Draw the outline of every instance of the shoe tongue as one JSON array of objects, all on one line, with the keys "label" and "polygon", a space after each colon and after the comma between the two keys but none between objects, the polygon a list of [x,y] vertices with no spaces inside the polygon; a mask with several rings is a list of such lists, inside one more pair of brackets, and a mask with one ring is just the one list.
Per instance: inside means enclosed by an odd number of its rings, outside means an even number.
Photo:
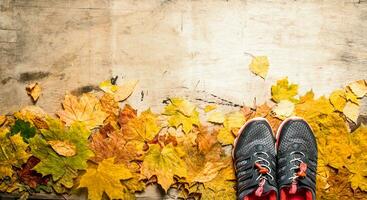
[{"label": "shoe tongue", "polygon": [[[267,180],[266,182],[265,180],[265,184],[261,187],[263,188],[259,188],[262,186],[258,186],[255,190],[254,192],[256,196],[258,196],[262,197],[266,196],[272,191],[276,191],[276,188],[275,187],[270,185]],[[261,190],[261,194],[260,192],[259,190]]]}]

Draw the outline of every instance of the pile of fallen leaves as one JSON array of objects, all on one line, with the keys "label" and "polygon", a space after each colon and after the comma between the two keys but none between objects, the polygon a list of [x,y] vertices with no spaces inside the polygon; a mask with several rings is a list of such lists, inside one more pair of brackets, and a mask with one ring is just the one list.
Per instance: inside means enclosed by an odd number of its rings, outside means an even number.
[{"label": "pile of fallen leaves", "polygon": [[[298,85],[289,83],[285,77],[271,87],[272,100],[267,103],[251,107],[245,106],[233,111],[225,112],[222,106],[208,104],[199,109],[193,102],[180,98],[170,98],[161,113],[155,113],[150,109],[140,112],[126,104],[121,107],[119,102],[129,97],[138,82],[132,81],[120,86],[109,80],[99,84],[103,92],[86,93],[78,97],[68,94],[62,103],[62,108],[56,113],[57,117],[53,117],[36,106],[28,106],[11,115],[0,116],[0,191],[12,193],[31,194],[41,192],[63,194],[74,194],[81,188],[88,188],[88,199],[100,199],[106,197],[113,199],[135,199],[135,193],[144,191],[148,184],[159,184],[166,193],[184,199],[235,199],[235,176],[230,151],[238,130],[248,120],[255,117],[266,117],[275,131],[284,118],[294,115],[303,117],[310,123],[316,135],[319,151],[317,186],[317,199],[367,199],[367,154],[363,151],[367,150],[367,128],[358,121],[361,99],[366,95],[367,86],[364,80],[351,83],[344,88],[336,90],[328,97],[315,98],[312,90],[303,95],[298,95]],[[32,97],[38,98],[40,91],[39,86],[35,85],[27,89]],[[36,95],[32,95],[32,88],[36,88]],[[352,132],[349,124],[353,124]]]}]

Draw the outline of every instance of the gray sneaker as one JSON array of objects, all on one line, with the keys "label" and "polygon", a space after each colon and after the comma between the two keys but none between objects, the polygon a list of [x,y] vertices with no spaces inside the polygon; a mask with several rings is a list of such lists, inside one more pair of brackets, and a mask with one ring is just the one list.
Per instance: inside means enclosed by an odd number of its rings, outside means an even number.
[{"label": "gray sneaker", "polygon": [[310,127],[306,121],[300,118],[289,118],[282,123],[277,134],[277,163],[278,167],[277,172],[280,200],[287,200],[295,199],[300,200],[316,200],[316,180],[317,158],[318,155],[317,150],[317,144],[313,133]]},{"label": "gray sneaker", "polygon": [[238,136],[235,141],[232,153],[237,180],[237,199],[242,200],[276,200],[278,191],[277,189],[276,174],[276,160],[275,139],[273,136],[272,130],[267,120],[263,118],[256,118],[247,122],[240,130]]}]

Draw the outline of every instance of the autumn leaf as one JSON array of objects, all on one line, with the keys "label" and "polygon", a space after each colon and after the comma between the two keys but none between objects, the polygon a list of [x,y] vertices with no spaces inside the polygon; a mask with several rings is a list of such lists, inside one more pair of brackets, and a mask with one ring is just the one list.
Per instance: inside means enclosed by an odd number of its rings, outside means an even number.
[{"label": "autumn leaf", "polygon": [[6,129],[1,128],[0,131],[0,150],[1,148],[0,155],[0,180],[7,176],[11,177],[14,172],[12,169],[13,166],[16,167],[20,168],[22,164],[24,164],[31,155],[32,154],[29,154],[27,150],[28,146],[23,140],[19,133],[11,136],[8,135],[8,130]]},{"label": "autumn leaf", "polygon": [[336,111],[343,112],[343,110],[347,102],[345,95],[345,91],[340,89],[341,90],[336,90],[331,93],[329,98],[330,100],[330,102],[334,107]]},{"label": "autumn leaf", "polygon": [[124,164],[115,164],[114,158],[108,158],[99,163],[97,167],[92,166],[87,168],[86,173],[82,176],[80,181],[79,188],[84,188],[82,187],[88,188],[88,199],[94,200],[98,200],[102,199],[104,191],[110,199],[134,199],[134,198],[127,188],[121,184],[121,180],[127,180],[133,178],[132,174],[129,169],[128,170]]},{"label": "autumn leaf", "polygon": [[6,120],[6,116],[2,115],[0,115],[0,126],[4,124]]},{"label": "autumn leaf", "polygon": [[272,110],[279,119],[284,119],[293,115],[293,113],[295,106],[291,101],[285,100],[281,100]]},{"label": "autumn leaf", "polygon": [[33,83],[29,85],[26,88],[27,94],[32,97],[33,102],[36,102],[38,99],[41,93],[41,89],[42,90],[39,84],[37,83]]},{"label": "autumn leaf", "polygon": [[114,157],[116,163],[123,163],[127,166],[129,166],[131,161],[141,159],[137,148],[133,143],[129,143],[124,139],[122,134],[117,131],[114,131],[106,137],[99,133],[94,134],[91,139],[90,145],[96,156],[90,159],[96,162],[100,162],[105,159],[109,158]]},{"label": "autumn leaf", "polygon": [[348,86],[353,93],[359,98],[361,98],[366,95],[367,91],[367,85],[365,80],[358,80],[360,81],[356,81],[348,85]]},{"label": "autumn leaf", "polygon": [[67,94],[62,104],[64,110],[60,110],[56,113],[64,123],[68,126],[75,122],[81,122],[85,123],[86,127],[91,129],[103,124],[103,120],[104,121],[108,115],[102,109],[100,101],[92,94],[88,93],[82,95],[79,100],[77,97],[70,94]]},{"label": "autumn leaf", "polygon": [[152,140],[157,135],[161,128],[159,123],[158,122],[157,115],[153,113],[152,113],[150,109],[148,109],[140,114],[140,116],[135,118],[129,119],[126,124],[122,125],[122,134],[126,141],[131,142],[135,142],[135,144],[138,149],[138,150],[142,150],[144,144]]},{"label": "autumn leaf", "polygon": [[46,185],[48,182],[50,177],[46,176],[47,177],[43,177],[42,174],[38,173],[34,170],[31,169],[41,161],[37,158],[32,156],[31,155],[25,164],[23,164],[21,168],[17,170],[17,176],[19,177],[20,181],[26,184],[32,188],[35,189],[40,185]]},{"label": "autumn leaf", "polygon": [[126,100],[133,92],[138,82],[137,80],[133,80],[125,81],[122,85],[118,85],[112,84],[111,80],[107,80],[100,83],[99,86],[103,91],[112,95],[117,102]]},{"label": "autumn leaf", "polygon": [[178,128],[180,126],[182,126],[182,128],[185,133],[189,133],[193,128],[194,126],[198,126],[199,124],[199,114],[196,110],[195,106],[191,103],[186,100],[178,98],[171,98],[170,100],[170,104],[166,106],[164,111],[163,114],[169,116],[168,122],[170,126]]},{"label": "autumn leaf", "polygon": [[349,119],[355,123],[357,124],[357,122],[359,114],[359,106],[356,104],[348,101],[345,106],[343,110],[344,115]]},{"label": "autumn leaf", "polygon": [[108,115],[106,119],[104,121],[105,124],[109,123],[116,127],[117,125],[118,117],[120,109],[118,103],[111,94],[107,93],[105,93],[100,99],[101,106],[101,110],[107,114]]},{"label": "autumn leaf", "polygon": [[255,74],[265,79],[266,76],[268,72],[269,68],[269,62],[267,56],[254,56],[249,66],[250,70]]},{"label": "autumn leaf", "polygon": [[244,125],[245,121],[245,118],[242,112],[236,111],[235,112],[231,112],[226,114],[225,119],[223,123],[223,128],[220,129],[218,135],[217,134],[218,140],[222,145],[224,145],[233,144],[235,136],[236,136],[239,129],[240,128]]},{"label": "autumn leaf", "polygon": [[106,80],[100,83],[99,86],[100,89],[107,93],[111,93],[112,94],[117,91],[119,87],[117,85],[113,84],[112,85],[111,79],[107,79],[109,80]]},{"label": "autumn leaf", "polygon": [[208,121],[213,123],[222,124],[225,120],[225,116],[222,112],[216,111],[212,111],[214,112],[210,112],[208,116],[208,120],[207,118]]},{"label": "autumn leaf", "polygon": [[298,85],[294,84],[289,84],[287,76],[286,78],[279,80],[278,80],[276,85],[271,86],[271,90],[272,98],[275,102],[279,102],[282,100],[288,100],[295,103],[298,101],[295,97],[298,93]]},{"label": "autumn leaf", "polygon": [[166,192],[170,186],[173,182],[173,176],[176,175],[182,177],[187,177],[187,168],[185,162],[181,159],[184,155],[183,151],[178,148],[174,147],[170,144],[161,148],[160,145],[154,144],[149,146],[149,149],[144,158],[141,171],[145,177],[149,178],[153,176],[157,176],[158,182]]},{"label": "autumn leaf", "polygon": [[10,132],[11,135],[15,135],[15,134],[19,133],[21,137],[22,137],[24,141],[28,143],[28,140],[33,137],[35,136],[37,130],[36,129],[34,126],[32,126],[30,122],[25,121],[18,119],[14,122],[16,123],[11,127]]},{"label": "autumn leaf", "polygon": [[209,112],[216,109],[218,107],[214,104],[208,104],[210,105],[206,105],[204,109],[204,112],[208,113]]},{"label": "autumn leaf", "polygon": [[[86,161],[93,156],[93,152],[88,147],[88,138],[90,133],[83,124],[77,123],[72,124],[69,128],[63,126],[61,122],[55,119],[48,119],[49,130],[45,129],[41,130],[42,136],[38,135],[31,139],[30,142],[31,151],[34,156],[41,160],[33,169],[45,176],[50,174],[55,182],[68,188],[73,187],[73,179],[78,176],[78,170],[86,169],[87,165]],[[61,141],[73,146],[76,155],[70,156],[63,156],[64,152],[60,154],[61,148],[56,150],[48,143],[51,141]]]}]

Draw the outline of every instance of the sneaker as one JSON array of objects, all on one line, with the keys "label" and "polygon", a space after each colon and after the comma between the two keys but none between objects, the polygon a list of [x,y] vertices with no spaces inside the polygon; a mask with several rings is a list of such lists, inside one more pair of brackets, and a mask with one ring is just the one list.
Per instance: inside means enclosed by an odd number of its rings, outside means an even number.
[{"label": "sneaker", "polygon": [[283,122],[278,130],[277,137],[277,172],[280,200],[315,200],[316,198],[315,194],[316,182],[317,156],[317,144],[313,133],[310,127],[306,121],[300,118],[289,118]]},{"label": "sneaker", "polygon": [[276,169],[276,160],[275,139],[273,136],[272,130],[266,119],[262,118],[256,118],[247,122],[240,130],[238,136],[235,140],[232,155],[236,172],[237,182],[237,199],[242,200],[276,200],[277,196]]}]

